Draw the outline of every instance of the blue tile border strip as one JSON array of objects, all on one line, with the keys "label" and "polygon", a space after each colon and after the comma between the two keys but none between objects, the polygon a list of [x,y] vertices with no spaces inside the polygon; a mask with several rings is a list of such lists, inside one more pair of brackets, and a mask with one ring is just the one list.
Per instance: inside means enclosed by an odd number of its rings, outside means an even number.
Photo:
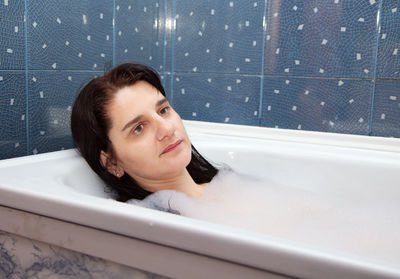
[{"label": "blue tile border strip", "polygon": [[373,79],[374,82],[371,97],[370,103],[371,103],[370,109],[369,128],[368,135],[371,136],[372,134],[373,121],[374,113],[374,108],[375,92],[377,77],[378,62],[377,60],[379,48],[379,31],[381,26],[382,18],[381,12],[382,10],[382,1],[379,1],[379,5],[377,14],[376,33],[375,57],[374,63],[375,62],[374,68]]},{"label": "blue tile border strip", "polygon": [[167,61],[166,63],[167,55],[166,51],[167,37],[166,26],[167,24],[168,10],[167,6],[168,4],[167,0],[164,0],[164,23],[163,21],[164,26],[164,30],[163,47],[163,56],[162,54],[163,60],[163,66],[162,73],[165,73],[166,71],[166,67]]},{"label": "blue tile border strip", "polygon": [[[170,22],[171,26],[171,64],[170,89],[171,99],[170,101],[172,106],[174,106],[174,96],[173,92],[174,84],[174,80],[175,62],[174,64],[175,56],[175,52],[174,54],[175,46],[175,40],[176,16],[176,0],[172,0],[172,9]],[[165,20],[167,24],[167,17]],[[164,45],[165,49],[166,45]],[[164,65],[165,69],[166,65]]]},{"label": "blue tile border strip", "polygon": [[27,1],[29,0],[24,0],[24,8],[25,6],[24,15],[24,25],[25,35],[24,33],[25,39],[25,91],[26,109],[25,113],[26,135],[26,154],[29,154],[30,147],[29,128],[29,113],[28,115],[29,107],[29,93],[28,95],[29,89],[29,65],[28,63],[29,59],[28,38],[28,22],[29,18],[28,11],[28,6]]},{"label": "blue tile border strip", "polygon": [[116,24],[116,0],[113,0],[113,19],[112,23],[113,27],[112,42],[112,66],[115,67],[116,65],[116,29],[117,31]]},{"label": "blue tile border strip", "polygon": [[262,54],[261,72],[260,83],[260,94],[259,109],[258,122],[258,126],[261,126],[262,116],[262,108],[263,98],[264,78],[263,80],[264,73],[265,53],[266,38],[267,26],[267,1],[269,0],[265,0],[264,3],[263,22],[263,35]]}]

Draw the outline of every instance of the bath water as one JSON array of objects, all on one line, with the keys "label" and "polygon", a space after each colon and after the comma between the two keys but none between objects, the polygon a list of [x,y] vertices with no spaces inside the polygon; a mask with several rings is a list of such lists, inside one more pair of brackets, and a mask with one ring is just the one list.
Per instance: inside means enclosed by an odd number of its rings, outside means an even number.
[{"label": "bath water", "polygon": [[161,207],[176,210],[183,216],[199,219],[235,227],[281,239],[319,250],[323,250],[337,253],[396,267],[400,267],[400,198],[369,189],[370,195],[360,197],[354,194],[346,196],[341,193],[334,195],[334,191],[305,190],[294,185],[280,185],[267,181],[239,174],[229,170],[222,169],[214,179],[207,185],[203,195],[198,198],[191,198],[180,192],[172,191],[160,191],[151,195],[142,201],[135,203],[142,206],[153,208]]}]

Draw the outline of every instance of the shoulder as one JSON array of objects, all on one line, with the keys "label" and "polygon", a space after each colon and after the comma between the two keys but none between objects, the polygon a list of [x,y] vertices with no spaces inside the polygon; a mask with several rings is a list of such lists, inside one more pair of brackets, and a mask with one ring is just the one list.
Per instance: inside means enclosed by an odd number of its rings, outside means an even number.
[{"label": "shoulder", "polygon": [[156,193],[151,194],[144,199],[142,200],[133,199],[126,201],[126,203],[157,210],[171,213],[180,215],[179,211],[174,210],[170,207],[169,202],[175,191],[167,190],[163,190],[165,191],[154,192]]}]

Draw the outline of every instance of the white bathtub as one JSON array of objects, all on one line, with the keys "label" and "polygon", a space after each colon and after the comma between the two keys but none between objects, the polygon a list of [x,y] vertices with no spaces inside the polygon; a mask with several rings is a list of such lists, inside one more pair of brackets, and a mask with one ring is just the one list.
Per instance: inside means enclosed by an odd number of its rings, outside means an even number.
[{"label": "white bathtub", "polygon": [[[283,278],[287,277],[308,278],[400,278],[400,250],[397,262],[388,264],[360,257],[309,247],[288,240],[275,238],[235,228],[135,206],[113,201],[103,192],[102,183],[90,170],[74,149],[0,161],[0,230],[98,257],[132,267],[176,278]],[[265,177],[280,184],[294,185],[318,192],[341,192],[367,199],[379,188],[390,197],[400,203],[400,139],[370,137],[286,130],[186,121],[185,126],[194,145],[205,157],[217,162],[224,162],[243,172]],[[395,215],[394,220],[400,222],[399,215]]]}]

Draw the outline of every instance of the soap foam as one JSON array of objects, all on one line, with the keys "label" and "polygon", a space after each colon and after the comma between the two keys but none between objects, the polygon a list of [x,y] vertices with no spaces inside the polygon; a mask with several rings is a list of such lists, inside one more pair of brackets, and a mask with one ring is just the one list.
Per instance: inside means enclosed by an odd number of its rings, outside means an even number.
[{"label": "soap foam", "polygon": [[196,198],[191,198],[180,192],[172,191],[162,191],[155,193],[139,203],[139,205],[154,208],[158,206],[175,210],[184,216],[235,227],[277,238],[283,239],[320,250],[327,250],[347,255],[352,255],[378,262],[400,266],[400,206],[398,202],[388,202],[393,197],[388,197],[387,201],[381,199],[372,203],[369,199],[365,200],[352,196],[345,198],[341,195],[336,197],[325,193],[316,191],[312,192],[304,189],[274,184],[263,179],[263,181],[226,170],[220,170],[217,176],[206,186],[203,196]]}]

